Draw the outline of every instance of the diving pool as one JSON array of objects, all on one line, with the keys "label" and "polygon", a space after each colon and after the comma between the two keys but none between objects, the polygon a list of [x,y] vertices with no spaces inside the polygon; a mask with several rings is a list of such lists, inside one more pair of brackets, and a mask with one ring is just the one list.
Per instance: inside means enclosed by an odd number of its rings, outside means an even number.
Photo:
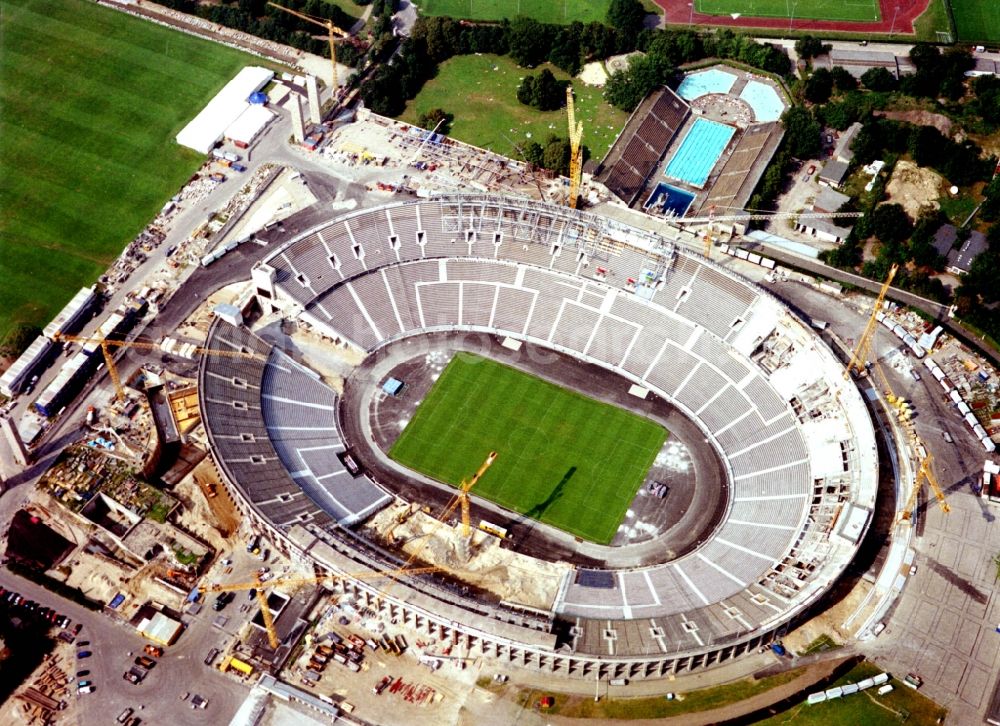
[{"label": "diving pool", "polygon": [[736,75],[716,69],[705,70],[687,75],[678,87],[677,92],[680,97],[689,101],[708,94],[726,94],[731,90],[737,79]]},{"label": "diving pool", "polygon": [[682,217],[695,199],[695,195],[660,181],[643,207],[649,212],[661,212],[668,216]]},{"label": "diving pool", "polygon": [[766,122],[778,120],[784,111],[785,106],[775,89],[769,85],[758,81],[749,81],[739,96],[752,108],[757,122]]},{"label": "diving pool", "polygon": [[735,132],[733,127],[698,117],[691,126],[664,172],[664,176],[682,181],[700,189],[704,186],[712,169],[725,149]]}]

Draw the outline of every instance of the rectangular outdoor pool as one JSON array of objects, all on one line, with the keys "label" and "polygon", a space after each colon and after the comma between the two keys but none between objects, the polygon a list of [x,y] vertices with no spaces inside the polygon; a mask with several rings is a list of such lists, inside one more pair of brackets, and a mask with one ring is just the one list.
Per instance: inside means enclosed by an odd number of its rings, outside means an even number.
[{"label": "rectangular outdoor pool", "polygon": [[713,168],[736,131],[733,127],[698,117],[693,123],[665,170],[664,175],[699,188],[704,186]]}]

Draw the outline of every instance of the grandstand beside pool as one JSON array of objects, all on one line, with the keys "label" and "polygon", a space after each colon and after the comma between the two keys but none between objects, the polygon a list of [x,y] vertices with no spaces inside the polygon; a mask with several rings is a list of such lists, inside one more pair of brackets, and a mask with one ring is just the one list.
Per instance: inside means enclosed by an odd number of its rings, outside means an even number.
[{"label": "grandstand beside pool", "polygon": [[664,171],[664,176],[686,183],[696,188],[704,187],[712,170],[731,140],[735,132],[735,127],[698,117],[691,126]]},{"label": "grandstand beside pool", "polygon": [[714,68],[708,70],[689,74],[683,80],[676,91],[681,98],[690,101],[709,94],[728,94],[738,79],[736,75]]},{"label": "grandstand beside pool", "polygon": [[683,217],[694,200],[695,195],[660,181],[644,206],[647,212],[663,214],[669,217]]},{"label": "grandstand beside pool", "polygon": [[749,81],[741,92],[739,97],[751,107],[757,122],[767,122],[779,120],[785,108],[785,105],[774,88],[770,85],[757,81]]}]

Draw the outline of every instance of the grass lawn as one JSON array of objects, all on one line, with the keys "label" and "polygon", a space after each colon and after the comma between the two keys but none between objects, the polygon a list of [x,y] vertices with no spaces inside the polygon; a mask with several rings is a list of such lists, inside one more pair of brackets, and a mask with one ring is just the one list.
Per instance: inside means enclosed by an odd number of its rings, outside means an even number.
[{"label": "grass lawn", "polygon": [[497,460],[477,484],[472,493],[588,540],[604,544],[611,542],[635,494],[668,434],[661,426],[622,409],[602,403],[490,360],[460,353],[453,358],[418,407],[415,414],[389,452],[397,462],[454,486],[474,473],[492,449],[499,453]]},{"label": "grass lawn", "polygon": [[[535,704],[542,695],[552,695],[555,699],[555,705],[548,713],[568,718],[593,719],[594,723],[619,722],[626,724],[635,719],[656,719],[679,716],[718,708],[744,700],[792,681],[803,673],[801,668],[756,680],[748,679],[713,687],[687,692],[672,700],[667,700],[662,696],[634,698],[603,698],[596,703],[592,696],[575,696],[538,690],[524,689],[516,693],[516,702],[520,704]],[[663,691],[672,690],[666,684]]]},{"label": "grass lawn", "polygon": [[[360,18],[365,13],[365,6],[360,5],[350,0],[322,0],[325,2],[336,6],[356,20]],[[349,30],[349,28],[344,28],[344,30]]]},{"label": "grass lawn", "polygon": [[840,2],[831,2],[827,0],[695,0],[697,12],[724,15],[739,13],[749,17],[793,17],[797,19],[842,20],[855,21],[871,21],[880,19],[878,0],[844,0]]},{"label": "grass lawn", "polygon": [[4,47],[0,59],[0,249],[0,340],[18,323],[45,324],[81,286],[92,283],[199,165],[203,158],[176,145],[174,136],[242,66],[260,62],[251,56],[140,20],[83,0],[5,0],[0,8]]},{"label": "grass lawn", "polygon": [[914,29],[918,40],[927,40],[939,43],[938,32],[952,34],[945,4],[948,0],[930,0],[927,8],[914,22]]},{"label": "grass lawn", "polygon": [[957,28],[958,37],[959,41],[979,41],[1000,42],[1000,3],[995,0],[950,0],[953,14]]},{"label": "grass lawn", "polygon": [[[904,685],[901,680],[894,678],[888,682],[894,686],[893,692],[879,697],[873,688],[832,701],[813,705],[803,704],[759,723],[769,725],[792,724],[796,726],[826,726],[844,724],[895,724],[904,723],[908,726],[933,726],[943,721],[947,711],[928,698]],[[864,661],[832,685],[840,685],[858,682],[883,670]]]},{"label": "grass lawn", "polygon": [[[567,80],[569,75],[549,64],[530,70],[521,68],[509,58],[492,55],[467,55],[452,58],[441,64],[437,76],[426,83],[416,98],[409,102],[400,119],[415,124],[422,114],[439,107],[455,116],[450,137],[518,159],[513,143],[522,145],[534,139],[544,146],[551,133],[564,138],[569,134],[565,109],[544,113],[517,101],[516,92],[524,75],[538,75],[543,68],[549,68],[559,80]],[[628,118],[628,114],[612,107],[604,101],[601,89],[576,82],[574,86],[577,119],[584,122],[583,144],[590,150],[591,158],[599,159],[604,156]]]},{"label": "grass lawn", "polygon": [[[530,17],[545,23],[566,24],[576,21],[587,23],[594,21],[602,22],[606,20],[610,0],[423,0],[418,3],[421,15],[442,15],[466,19],[490,21],[514,18],[518,16]],[[647,7],[650,13],[659,11]],[[648,6],[652,3],[643,3]]]}]

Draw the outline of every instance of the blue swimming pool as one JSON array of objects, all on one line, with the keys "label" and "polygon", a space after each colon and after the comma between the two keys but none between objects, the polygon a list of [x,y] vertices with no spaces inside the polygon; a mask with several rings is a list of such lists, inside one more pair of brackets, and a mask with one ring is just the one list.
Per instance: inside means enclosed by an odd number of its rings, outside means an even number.
[{"label": "blue swimming pool", "polygon": [[695,199],[695,195],[665,183],[659,182],[644,206],[649,213],[660,213],[670,216],[682,217]]},{"label": "blue swimming pool", "polygon": [[737,78],[734,74],[716,69],[712,69],[704,71],[688,74],[677,88],[677,92],[684,100],[692,100],[708,94],[723,94],[728,93],[736,82]]},{"label": "blue swimming pool", "polygon": [[698,117],[693,123],[665,170],[664,175],[699,188],[703,187],[716,163],[736,131],[733,127]]},{"label": "blue swimming pool", "polygon": [[753,110],[756,122],[765,122],[779,120],[784,110],[785,106],[775,89],[769,85],[758,81],[749,81],[741,93],[740,98],[749,104]]}]

